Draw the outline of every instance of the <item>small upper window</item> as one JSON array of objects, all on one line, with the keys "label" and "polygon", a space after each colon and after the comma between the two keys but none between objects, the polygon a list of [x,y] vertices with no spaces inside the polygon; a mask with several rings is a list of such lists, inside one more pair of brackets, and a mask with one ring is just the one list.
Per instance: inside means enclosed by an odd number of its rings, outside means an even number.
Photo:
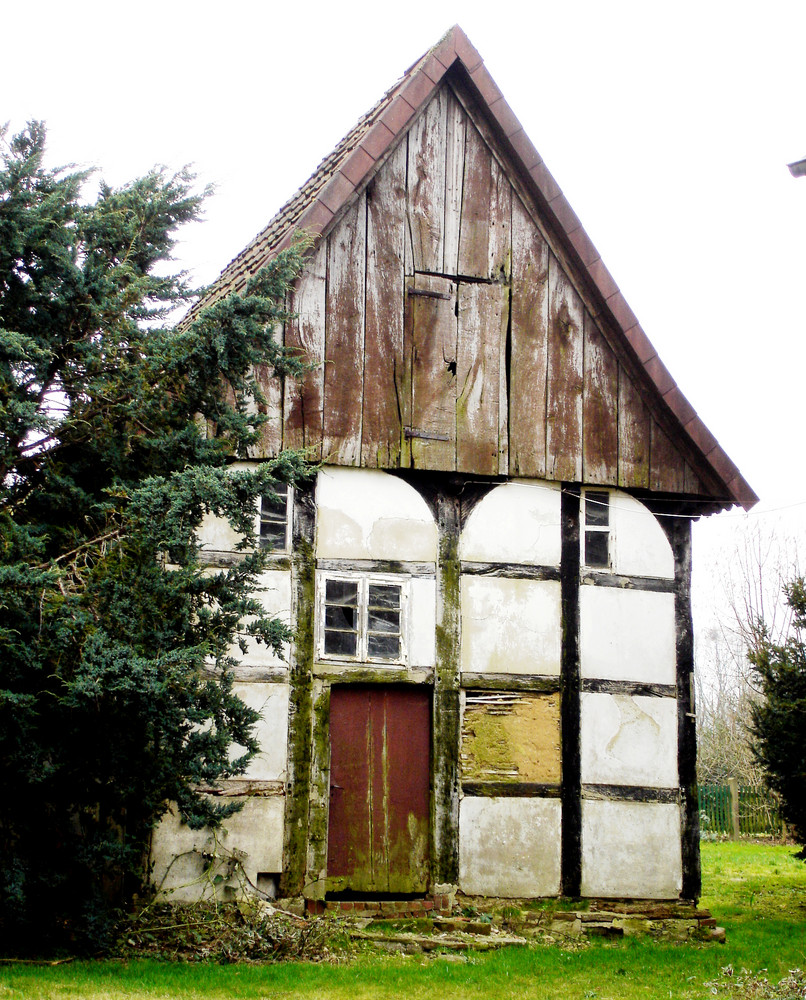
[{"label": "small upper window", "polygon": [[584,561],[585,565],[598,568],[608,568],[610,564],[610,518],[609,495],[607,491],[585,491],[585,502]]},{"label": "small upper window", "polygon": [[260,547],[276,551],[287,551],[289,547],[292,491],[287,484],[278,484],[275,488],[275,495],[268,495],[261,497],[260,506],[259,533],[259,541]]},{"label": "small upper window", "polygon": [[349,659],[361,662],[404,663],[405,584],[391,579],[340,575],[325,577],[320,592],[320,654],[327,658]]}]

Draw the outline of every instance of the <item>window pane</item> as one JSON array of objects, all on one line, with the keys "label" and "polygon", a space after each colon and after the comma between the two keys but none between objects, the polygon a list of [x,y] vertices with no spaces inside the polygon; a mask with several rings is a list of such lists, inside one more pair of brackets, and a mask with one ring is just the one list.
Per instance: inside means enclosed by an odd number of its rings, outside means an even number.
[{"label": "window pane", "polygon": [[400,587],[396,585],[387,585],[371,584],[369,587],[369,607],[380,608],[398,608],[400,605]]},{"label": "window pane", "polygon": [[585,520],[587,525],[596,526],[609,526],[609,496],[607,492],[601,491],[587,491],[585,497]]},{"label": "window pane", "polygon": [[357,613],[355,608],[350,606],[334,605],[336,606],[326,606],[325,611],[325,624],[326,628],[355,631],[357,627],[356,622]]},{"label": "window pane", "polygon": [[398,635],[383,635],[369,634],[367,641],[367,648],[368,656],[372,658],[389,659],[395,660],[400,658],[400,640]]},{"label": "window pane", "polygon": [[329,655],[350,656],[355,656],[357,651],[357,634],[354,632],[331,631],[326,629],[325,633],[324,652]]},{"label": "window pane", "polygon": [[368,613],[368,631],[373,632],[399,633],[400,629],[399,627],[400,621],[399,611],[395,610],[384,611],[380,610],[370,610]]},{"label": "window pane", "polygon": [[285,521],[281,522],[269,522],[261,520],[260,527],[260,534],[259,543],[261,547],[276,549],[284,549],[286,546],[286,526]]},{"label": "window pane", "polygon": [[336,604],[357,606],[358,598],[358,583],[353,581],[347,581],[330,579],[326,581],[326,593],[325,595],[327,604]]},{"label": "window pane", "polygon": [[609,534],[605,531],[588,531],[585,535],[585,563],[590,566],[601,567],[607,567],[609,564],[609,555],[608,550]]},{"label": "window pane", "polygon": [[261,517],[267,517],[271,519],[281,519],[285,520],[287,508],[288,486],[283,483],[275,487],[276,497],[268,495],[261,497]]}]

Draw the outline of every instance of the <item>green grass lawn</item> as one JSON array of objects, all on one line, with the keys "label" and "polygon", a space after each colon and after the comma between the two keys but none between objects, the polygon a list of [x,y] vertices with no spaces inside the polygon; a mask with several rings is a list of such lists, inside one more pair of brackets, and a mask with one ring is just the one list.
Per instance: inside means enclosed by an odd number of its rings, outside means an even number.
[{"label": "green grass lawn", "polygon": [[77,962],[50,967],[16,965],[0,967],[0,1000],[22,998],[108,1000],[179,997],[185,1000],[294,998],[348,1000],[371,998],[462,1000],[520,998],[586,1000],[629,1000],[644,998],[695,1000],[716,997],[803,999],[805,985],[773,988],[793,968],[806,968],[806,864],[793,858],[794,848],[741,844],[703,844],[704,893],[702,902],[728,930],[727,944],[662,944],[645,940],[597,941],[576,951],[546,946],[506,950],[455,961],[423,956],[362,956],[334,964],[213,965],[158,962],[153,960]]}]

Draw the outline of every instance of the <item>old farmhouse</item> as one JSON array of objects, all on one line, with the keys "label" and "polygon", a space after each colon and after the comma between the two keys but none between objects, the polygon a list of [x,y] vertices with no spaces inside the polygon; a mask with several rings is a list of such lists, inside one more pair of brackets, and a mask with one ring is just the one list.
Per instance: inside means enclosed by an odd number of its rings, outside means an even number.
[{"label": "old farmhouse", "polygon": [[[673,381],[546,167],[460,27],[454,27],[363,117],[286,206],[220,276],[212,297],[237,289],[300,229],[316,235],[309,266],[298,283],[284,340],[320,363],[300,385],[263,378],[272,409],[255,461],[304,445],[323,463],[314,483],[259,511],[261,537],[275,553],[261,583],[266,606],[291,622],[297,636],[284,661],[255,646],[237,670],[238,691],[261,715],[262,752],[244,777],[217,790],[244,803],[216,840],[168,817],[154,834],[154,879],[177,900],[198,896],[217,849],[239,858],[248,881],[271,896],[304,897],[315,912],[328,900],[366,898],[409,901],[452,892],[499,897],[587,896],[692,899],[700,893],[690,597],[691,518],[757,499]],[[204,539],[211,565],[226,565],[236,542],[227,525],[210,520]],[[217,882],[219,895],[236,887],[236,875]]]}]

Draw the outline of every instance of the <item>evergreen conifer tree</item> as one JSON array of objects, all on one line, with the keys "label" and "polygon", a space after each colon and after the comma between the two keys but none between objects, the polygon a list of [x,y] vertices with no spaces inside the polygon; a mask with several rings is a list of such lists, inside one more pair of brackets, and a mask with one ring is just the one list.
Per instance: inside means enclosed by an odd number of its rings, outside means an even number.
[{"label": "evergreen conifer tree", "polygon": [[752,707],[752,726],[755,755],[765,771],[769,785],[782,796],[784,818],[793,828],[793,833],[801,849],[799,856],[806,861],[806,640],[806,581],[800,577],[785,588],[786,599],[793,612],[792,632],[782,643],[774,643],[762,624],[758,626],[758,640],[747,655],[761,683],[763,698]]},{"label": "evergreen conifer tree", "polygon": [[[245,291],[199,311],[178,326],[170,322],[176,309],[195,300],[184,276],[169,269],[177,227],[198,217],[204,194],[194,194],[192,174],[158,169],[118,190],[102,183],[94,201],[83,198],[89,173],[44,166],[45,130],[33,122],[16,137],[0,136],[0,698],[0,942],[11,951],[66,941],[98,948],[109,932],[111,902],[124,900],[144,876],[148,833],[171,800],[192,826],[218,822],[228,812],[196,792],[196,786],[241,773],[256,750],[253,728],[256,717],[232,692],[233,651],[248,635],[277,649],[290,637],[284,625],[267,617],[252,591],[266,556],[253,544],[257,497],[309,473],[302,455],[288,452],[253,471],[232,472],[231,458],[245,457],[265,418],[254,366],[267,365],[282,377],[299,375],[306,365],[277,346],[271,330],[285,319],[286,292],[303,264],[303,245],[288,251],[252,278]],[[231,568],[210,574],[201,563],[196,533],[206,511],[225,516],[244,537],[243,559]]]}]

